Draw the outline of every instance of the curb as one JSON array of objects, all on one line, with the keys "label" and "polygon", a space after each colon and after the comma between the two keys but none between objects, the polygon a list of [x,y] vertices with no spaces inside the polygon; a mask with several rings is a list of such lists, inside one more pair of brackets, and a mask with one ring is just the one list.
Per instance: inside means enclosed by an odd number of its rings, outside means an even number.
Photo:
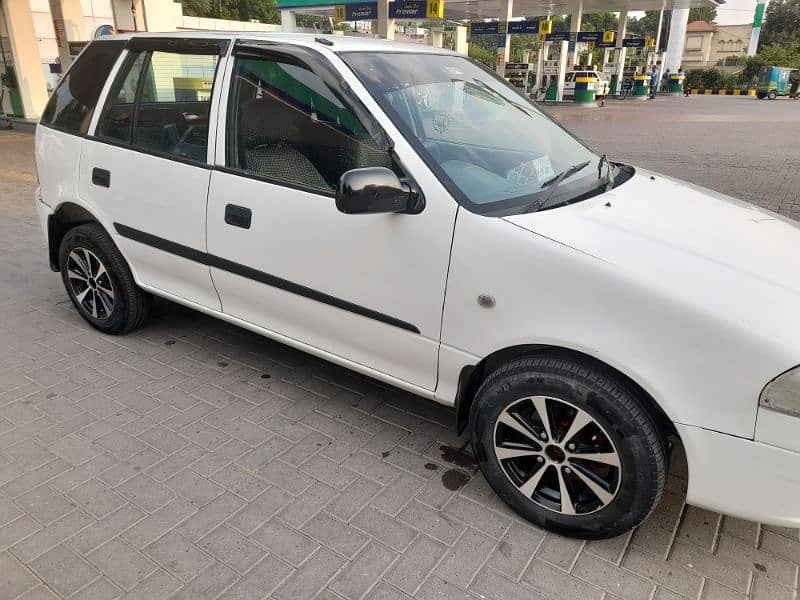
[{"label": "curb", "polygon": [[717,95],[750,96],[756,96],[756,89],[733,89],[729,88],[725,89],[719,89],[691,88],[690,93],[694,95]]}]

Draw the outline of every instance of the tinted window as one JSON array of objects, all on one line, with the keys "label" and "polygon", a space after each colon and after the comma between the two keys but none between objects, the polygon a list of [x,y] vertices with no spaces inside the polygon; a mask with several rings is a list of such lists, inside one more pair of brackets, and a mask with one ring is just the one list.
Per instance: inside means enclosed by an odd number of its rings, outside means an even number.
[{"label": "tinted window", "polygon": [[136,53],[129,56],[125,66],[121,71],[110,93],[108,102],[95,132],[98,137],[117,140],[127,142],[131,142],[131,132],[137,88],[144,64],[147,58],[147,53]]},{"label": "tinted window", "polygon": [[378,148],[359,120],[341,99],[315,74],[305,66],[287,59],[283,61],[271,58],[236,58],[230,103],[228,134],[228,166],[286,184],[327,192],[334,190],[341,175],[350,169],[371,166],[393,167],[390,154]]},{"label": "tinted window", "polygon": [[107,41],[94,41],[84,50],[63,78],[50,99],[42,115],[41,122],[72,132],[86,134],[92,115],[106,80],[110,72],[124,47],[124,41],[109,40]]},{"label": "tinted window", "polygon": [[154,51],[150,55],[139,83],[142,88],[134,119],[132,144],[137,147],[200,161],[206,161],[206,155],[212,87],[218,59],[216,55],[199,55]]}]

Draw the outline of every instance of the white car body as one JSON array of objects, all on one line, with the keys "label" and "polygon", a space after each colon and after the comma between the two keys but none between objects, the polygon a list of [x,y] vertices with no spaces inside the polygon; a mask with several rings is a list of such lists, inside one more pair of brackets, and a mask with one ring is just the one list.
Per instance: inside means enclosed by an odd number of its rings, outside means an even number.
[{"label": "white car body", "polygon": [[[233,60],[222,56],[212,99],[206,166],[200,167],[93,139],[100,111],[96,111],[85,137],[42,125],[37,128],[36,158],[40,182],[36,202],[46,235],[49,217],[67,203],[81,207],[106,229],[129,264],[138,285],[151,292],[446,405],[455,405],[463,371],[502,350],[533,346],[569,349],[607,364],[637,384],[672,421],[685,447],[689,468],[688,503],[742,517],[788,527],[800,527],[800,418],[758,405],[761,392],[770,381],[800,364],[800,225],[768,211],[695,186],[641,170],[619,187],[584,201],[549,211],[492,218],[462,208],[338,55],[342,51],[443,52],[414,46],[335,36],[332,47],[297,34],[178,34],[193,38],[273,40],[313,49],[326,58],[394,142],[394,151],[424,193],[427,203],[421,214],[344,215],[327,198],[267,182],[239,177],[225,168],[225,115]],[[317,292],[322,298],[242,276],[217,259],[237,263]],[[230,229],[221,216],[232,201],[253,206],[252,230]],[[132,229],[202,253],[203,262],[151,245]],[[111,189],[92,185],[92,168],[111,171]],[[378,317],[332,302],[331,297],[379,313]],[[103,106],[123,53],[99,97]],[[492,296],[493,309],[479,303],[478,296]]]},{"label": "white car body", "polygon": [[575,89],[575,77],[592,77],[596,78],[596,82],[590,85],[590,89],[594,89],[596,97],[604,97],[608,95],[610,86],[609,81],[605,79],[596,71],[585,71],[572,71],[567,73],[565,77],[564,88],[564,97],[573,97]]}]

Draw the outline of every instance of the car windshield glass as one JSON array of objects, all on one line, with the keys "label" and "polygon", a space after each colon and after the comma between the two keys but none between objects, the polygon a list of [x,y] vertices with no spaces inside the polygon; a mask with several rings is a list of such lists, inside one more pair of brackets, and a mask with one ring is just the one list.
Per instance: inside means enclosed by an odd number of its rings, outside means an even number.
[{"label": "car windshield glass", "polygon": [[[346,53],[342,56],[403,133],[459,201],[475,212],[516,212],[534,207],[546,208],[582,198],[599,186],[597,169],[587,168],[575,172],[560,182],[557,190],[551,190],[547,183],[574,165],[589,161],[596,165],[599,158],[512,88],[493,74],[470,60],[459,56],[409,53]],[[546,205],[538,201],[543,197],[548,197]]]}]

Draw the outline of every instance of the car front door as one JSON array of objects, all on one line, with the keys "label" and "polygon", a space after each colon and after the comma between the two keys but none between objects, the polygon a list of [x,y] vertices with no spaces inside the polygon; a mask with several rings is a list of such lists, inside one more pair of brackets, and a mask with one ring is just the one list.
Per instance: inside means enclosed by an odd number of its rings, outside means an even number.
[{"label": "car front door", "polygon": [[451,198],[429,197],[421,214],[386,214],[346,215],[336,209],[334,195],[341,174],[353,168],[382,166],[414,179],[425,194],[427,171],[420,180],[408,168],[423,170],[420,158],[399,138],[393,152],[384,144],[385,134],[361,101],[351,91],[361,86],[352,74],[334,67],[328,58],[314,50],[288,45],[242,44],[237,47],[226,78],[228,116],[220,126],[226,141],[212,175],[208,211],[208,246],[214,282],[225,313],[335,360],[360,365],[416,391],[435,389],[442,308],[456,208]]},{"label": "car front door", "polygon": [[106,221],[105,226],[127,258],[139,282],[146,287],[216,310],[220,309],[219,299],[213,287],[208,266],[201,258],[206,250],[206,204],[211,171],[207,150],[214,147],[215,128],[209,126],[216,111],[214,99],[216,73],[228,44],[227,40],[180,38],[131,38],[114,82],[108,90],[104,107],[84,148],[80,164],[79,187],[81,195]]}]

